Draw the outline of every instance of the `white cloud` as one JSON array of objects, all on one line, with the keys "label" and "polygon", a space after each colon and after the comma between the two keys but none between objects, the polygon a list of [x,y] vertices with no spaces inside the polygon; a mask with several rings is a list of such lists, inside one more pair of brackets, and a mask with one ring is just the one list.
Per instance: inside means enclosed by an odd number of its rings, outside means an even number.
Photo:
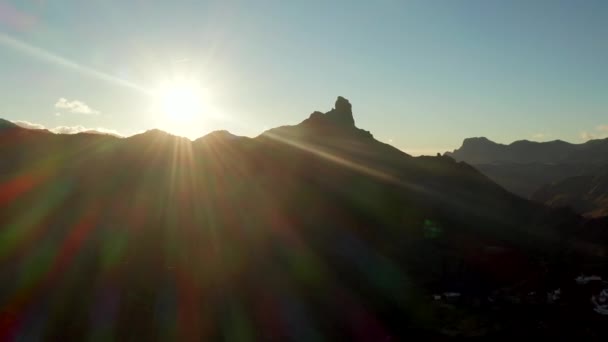
[{"label": "white cloud", "polygon": [[580,133],[580,138],[584,141],[586,141],[596,139],[596,136],[592,133],[585,131],[584,131]]},{"label": "white cloud", "polygon": [[608,125],[599,125],[595,127],[595,128],[593,132],[585,131],[581,132],[580,136],[583,141],[586,141],[596,139],[601,139],[608,138]]},{"label": "white cloud", "polygon": [[597,130],[601,132],[605,132],[608,133],[608,125],[600,125],[596,127],[596,131]]},{"label": "white cloud", "polygon": [[[100,134],[107,134],[122,137],[124,136],[118,132],[114,130],[99,127],[97,128],[87,128],[80,125],[75,126],[58,126],[54,128],[48,129],[51,132],[57,134],[75,134],[85,132]],[[26,121],[21,121],[17,120],[12,122],[21,127],[29,129],[46,129],[46,127],[40,124],[33,123]]]},{"label": "white cloud", "polygon": [[535,140],[543,140],[547,139],[552,135],[544,133],[540,132],[542,133],[536,133],[532,135],[532,138]]},{"label": "white cloud", "polygon": [[126,137],[118,132],[118,131],[99,127],[98,128],[86,130],[90,133],[94,133],[103,134],[113,135],[119,137]]},{"label": "white cloud", "polygon": [[86,131],[89,130],[84,127],[79,125],[75,126],[59,126],[49,130],[52,132],[58,134],[74,134]]},{"label": "white cloud", "polygon": [[15,120],[17,121],[11,121],[15,124],[21,127],[28,129],[45,129],[44,125],[29,122],[27,121]]},{"label": "white cloud", "polygon": [[49,130],[52,132],[58,134],[74,134],[86,132],[88,133],[113,135],[115,136],[122,137],[124,136],[114,130],[99,127],[97,128],[87,128],[78,124],[77,126],[59,126]]},{"label": "white cloud", "polygon": [[69,112],[76,113],[93,115],[94,114],[100,114],[100,112],[93,109],[83,102],[76,100],[70,101],[65,98],[59,98],[55,104],[55,108],[68,110]]}]

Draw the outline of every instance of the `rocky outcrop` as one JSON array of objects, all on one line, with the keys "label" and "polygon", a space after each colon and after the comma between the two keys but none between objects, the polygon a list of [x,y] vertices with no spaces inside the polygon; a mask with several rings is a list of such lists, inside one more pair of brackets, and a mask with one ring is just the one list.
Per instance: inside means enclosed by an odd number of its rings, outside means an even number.
[{"label": "rocky outcrop", "polygon": [[305,122],[311,122],[315,123],[320,122],[330,122],[334,124],[346,127],[356,127],[353,115],[351,103],[345,98],[341,96],[338,96],[333,109],[325,113],[317,111],[313,112]]}]

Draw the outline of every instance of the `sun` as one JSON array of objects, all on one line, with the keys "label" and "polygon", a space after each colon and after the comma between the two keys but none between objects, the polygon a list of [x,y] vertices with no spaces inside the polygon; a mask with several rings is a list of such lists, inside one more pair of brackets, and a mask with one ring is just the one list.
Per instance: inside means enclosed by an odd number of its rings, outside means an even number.
[{"label": "sun", "polygon": [[203,113],[203,90],[197,82],[180,80],[182,81],[166,82],[160,86],[157,92],[157,102],[162,112],[170,122],[179,122],[183,123],[192,121],[198,118]]}]

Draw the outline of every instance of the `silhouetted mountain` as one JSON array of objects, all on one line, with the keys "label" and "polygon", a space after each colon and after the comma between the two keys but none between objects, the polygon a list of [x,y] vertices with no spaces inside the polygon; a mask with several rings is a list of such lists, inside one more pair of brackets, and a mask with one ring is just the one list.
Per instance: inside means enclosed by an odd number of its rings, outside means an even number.
[{"label": "silhouetted mountain", "polygon": [[[315,112],[299,124],[271,129],[255,138],[235,138],[227,132],[213,133],[194,142],[156,130],[121,139],[103,134],[57,135],[35,130],[20,135],[4,129],[0,134],[0,311],[3,339],[106,340],[219,340],[223,339],[296,340],[401,340],[407,337],[484,336],[489,337],[550,336],[557,330],[561,336],[596,337],[605,333],[603,317],[592,311],[588,297],[580,301],[571,279],[580,272],[600,272],[606,269],[603,220],[587,221],[567,210],[551,209],[507,192],[471,166],[448,157],[413,157],[375,139],[371,133],[355,127],[351,104],[341,96],[327,113]],[[564,300],[559,307],[547,302],[547,292],[562,287]],[[578,324],[563,325],[570,319]]]},{"label": "silhouetted mountain", "polygon": [[228,131],[224,130],[217,130],[197,139],[193,143],[194,145],[203,144],[218,144],[229,143],[227,142],[243,139],[247,139],[247,137],[239,136],[232,134]]},{"label": "silhouetted mountain", "polygon": [[118,138],[122,138],[123,137],[115,133],[105,131],[101,131],[93,129],[91,130],[89,130],[78,133],[76,134],[93,134],[106,135],[113,136]]},{"label": "silhouetted mountain", "polygon": [[464,140],[462,147],[451,152],[446,152],[445,155],[464,161],[474,166],[491,179],[508,190],[525,198],[530,198],[534,192],[543,186],[569,178],[591,173],[601,165],[608,162],[608,139],[589,141],[583,144],[571,144],[559,140],[548,142],[517,141],[508,145],[498,144],[485,138],[469,138]]},{"label": "silhouetted mountain", "polygon": [[535,142],[524,140],[517,141],[508,145],[500,144],[491,141],[483,137],[481,138],[468,138],[464,140],[462,146],[452,152],[446,152],[447,155],[459,161],[465,161],[471,164],[519,163],[547,163],[551,164],[560,163],[599,163],[608,162],[608,139],[596,140],[591,140],[582,144],[573,144],[558,140],[547,142]]},{"label": "silhouetted mountain", "polygon": [[595,217],[608,216],[608,167],[606,165],[583,175],[567,178],[545,186],[541,188],[533,194],[532,199],[542,202],[555,207],[570,207],[580,213]]},{"label": "silhouetted mountain", "polygon": [[491,179],[508,190],[525,198],[530,198],[530,196],[542,186],[574,176],[586,173],[596,167],[595,165],[583,163],[560,163],[556,164],[538,163],[494,163],[492,164],[474,164],[475,167]]},{"label": "silhouetted mountain", "polygon": [[227,140],[231,140],[243,138],[242,136],[232,135],[229,131],[223,130],[218,130],[210,133],[202,137],[195,140],[196,141],[204,140],[209,139]]},{"label": "silhouetted mountain", "polygon": [[17,125],[7,120],[1,119],[0,117],[0,130],[13,129],[18,127]]}]

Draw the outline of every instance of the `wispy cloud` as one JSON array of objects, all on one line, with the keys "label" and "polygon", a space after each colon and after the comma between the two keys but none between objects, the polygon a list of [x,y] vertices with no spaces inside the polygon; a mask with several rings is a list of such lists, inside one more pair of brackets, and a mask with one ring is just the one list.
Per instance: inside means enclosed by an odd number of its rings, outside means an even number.
[{"label": "wispy cloud", "polygon": [[76,125],[78,126],[58,126],[52,129],[50,129],[51,132],[59,134],[74,134],[87,131],[88,129],[80,125]]},{"label": "wispy cloud", "polygon": [[587,131],[584,131],[580,133],[580,136],[581,140],[586,141],[596,139],[596,136],[594,134]]},{"label": "wispy cloud", "polygon": [[532,135],[532,139],[537,140],[544,140],[550,138],[551,136],[550,134],[539,132],[541,133],[536,133]]},{"label": "wispy cloud", "polygon": [[115,136],[122,137],[124,136],[114,130],[99,127],[97,128],[87,128],[80,125],[75,126],[59,126],[49,130],[52,132],[58,134],[74,134],[86,132],[86,133],[105,134],[113,135]]},{"label": "wispy cloud", "polygon": [[608,138],[608,125],[597,125],[594,130],[590,131],[584,131],[580,133],[580,138],[584,141],[586,141],[596,139],[601,139]]},{"label": "wispy cloud", "polygon": [[11,121],[15,124],[21,127],[28,129],[46,129],[43,125],[29,122],[30,121],[15,120],[17,121]]},{"label": "wispy cloud", "polygon": [[[118,132],[114,130],[99,127],[97,128],[89,128],[79,125],[74,126],[56,126],[58,127],[48,129],[51,132],[57,134],[74,134],[86,132],[90,133],[103,134],[113,135],[119,137],[123,137],[123,135]],[[21,127],[28,129],[47,129],[44,125],[33,123],[26,121],[17,120],[12,122]]]},{"label": "wispy cloud", "polygon": [[55,104],[55,108],[68,110],[68,111],[73,113],[90,114],[99,114],[100,112],[91,108],[85,103],[81,101],[76,100],[70,101],[65,98],[59,98]]}]

